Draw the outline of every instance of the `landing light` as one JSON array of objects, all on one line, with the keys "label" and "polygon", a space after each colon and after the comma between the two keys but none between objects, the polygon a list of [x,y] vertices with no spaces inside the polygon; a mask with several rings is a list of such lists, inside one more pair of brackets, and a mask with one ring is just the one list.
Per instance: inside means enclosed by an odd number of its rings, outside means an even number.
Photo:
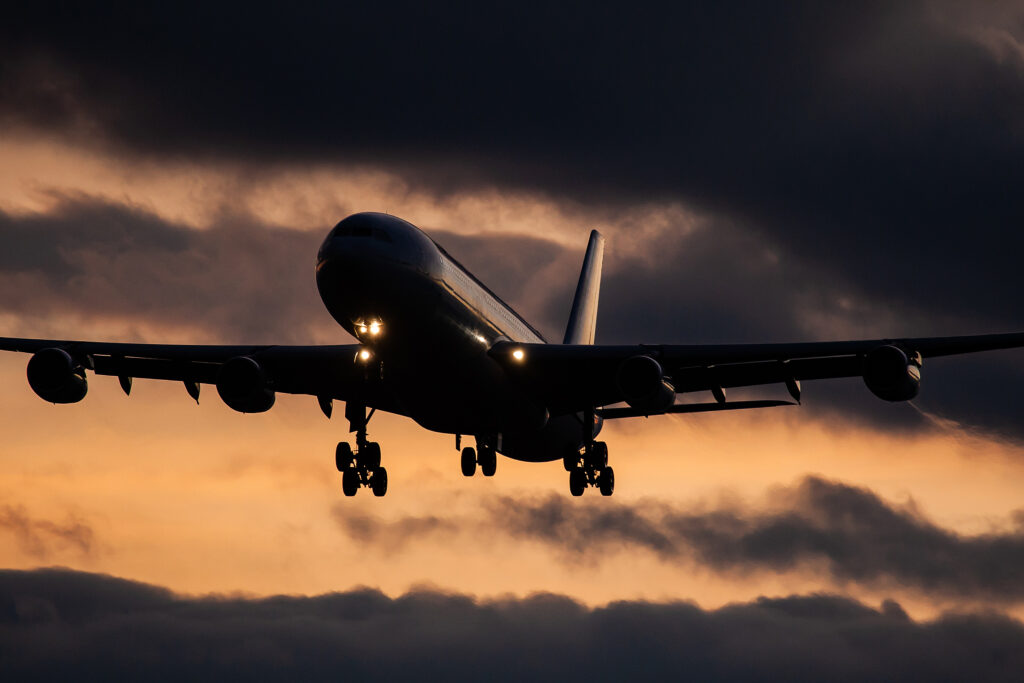
[{"label": "landing light", "polygon": [[375,336],[379,334],[381,330],[381,326],[379,322],[372,322],[369,326],[369,331],[371,335]]},{"label": "landing light", "polygon": [[368,330],[367,326],[365,324],[359,326],[359,333],[362,334],[366,334]]},{"label": "landing light", "polygon": [[512,353],[512,357],[517,361],[523,361],[525,354],[522,349],[515,349]]},{"label": "landing light", "polygon": [[359,358],[364,361],[370,360],[371,355],[371,351],[364,349],[359,352]]}]

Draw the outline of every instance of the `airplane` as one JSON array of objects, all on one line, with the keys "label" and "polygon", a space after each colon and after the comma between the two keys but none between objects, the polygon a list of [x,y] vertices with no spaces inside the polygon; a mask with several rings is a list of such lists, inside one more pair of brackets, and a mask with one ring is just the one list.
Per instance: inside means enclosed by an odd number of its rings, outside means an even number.
[{"label": "airplane", "polygon": [[[127,395],[135,378],[180,381],[198,403],[201,384],[212,384],[228,407],[247,414],[270,410],[278,393],[313,395],[329,420],[335,401],[341,401],[355,447],[343,440],[334,451],[344,495],[352,496],[365,486],[377,496],[384,496],[389,484],[379,444],[368,439],[367,426],[376,410],[407,416],[428,430],[454,435],[463,475],[495,475],[498,454],[525,462],[563,461],[573,497],[592,487],[610,497],[616,484],[606,444],[596,439],[606,419],[786,406],[800,404],[802,380],[860,377],[875,396],[894,403],[918,396],[924,358],[1024,346],[1024,333],[951,337],[738,345],[603,345],[594,343],[605,239],[597,231],[591,232],[563,341],[553,344],[418,227],[393,215],[367,212],[347,216],[331,229],[316,255],[316,284],[329,314],[359,343],[315,346],[168,345],[9,338],[0,338],[0,350],[31,353],[26,370],[30,387],[43,399],[57,405],[81,401],[88,391],[87,372],[116,377]],[[792,400],[727,400],[727,388],[783,384]],[[677,394],[710,391],[713,402],[677,403]],[[461,447],[463,434],[475,438],[475,446]]]}]

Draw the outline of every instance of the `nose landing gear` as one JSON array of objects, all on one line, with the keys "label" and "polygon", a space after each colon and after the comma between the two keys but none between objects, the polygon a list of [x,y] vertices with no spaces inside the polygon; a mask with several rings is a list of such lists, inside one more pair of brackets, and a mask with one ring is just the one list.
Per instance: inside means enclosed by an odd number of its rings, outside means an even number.
[{"label": "nose landing gear", "polygon": [[347,403],[346,408],[346,416],[350,421],[350,431],[356,431],[357,452],[353,452],[352,448],[348,442],[339,442],[336,448],[336,467],[342,474],[342,488],[345,496],[354,496],[361,487],[369,487],[375,496],[380,497],[386,495],[388,483],[387,470],[381,466],[381,452],[379,443],[367,441],[366,426],[373,412],[366,416],[365,407]]}]

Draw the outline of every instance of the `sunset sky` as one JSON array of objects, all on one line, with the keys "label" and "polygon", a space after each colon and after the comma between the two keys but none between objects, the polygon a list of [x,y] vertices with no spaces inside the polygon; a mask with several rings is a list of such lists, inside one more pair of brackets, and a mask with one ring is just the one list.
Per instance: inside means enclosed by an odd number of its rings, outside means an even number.
[{"label": "sunset sky", "polygon": [[[357,210],[392,212],[425,230],[549,338],[561,338],[590,229],[607,237],[597,343],[747,343],[1024,331],[1024,3],[717,3],[678,9],[557,4],[539,10],[508,2],[450,10],[421,3],[252,9],[119,6],[98,10],[28,2],[0,24],[0,336],[178,343],[327,344],[352,342],[322,307],[313,278],[316,248],[332,225]],[[570,498],[563,465],[499,461],[495,478],[462,478],[453,440],[398,416],[378,414],[369,425],[391,475],[388,496],[344,498],[332,454],[348,425],[324,418],[312,397],[282,395],[268,414],[239,415],[205,385],[198,407],[178,383],[138,380],[129,399],[110,377],[91,377],[87,399],[70,406],[47,405],[26,384],[24,354],[0,353],[0,671],[60,674],[76,662],[100,673],[152,674],[153,659],[106,652],[123,628],[159,653],[192,652],[160,675],[243,670],[321,674],[309,658],[377,675],[479,676],[484,662],[510,677],[625,673],[639,650],[652,676],[686,667],[696,677],[1014,680],[1024,665],[1024,350],[926,361],[920,397],[911,404],[885,404],[856,379],[806,383],[800,408],[617,421],[604,428],[617,479],[615,496]],[[558,652],[571,652],[583,669],[551,668]],[[593,657],[633,634],[638,649]],[[786,397],[784,386],[732,395]]]}]

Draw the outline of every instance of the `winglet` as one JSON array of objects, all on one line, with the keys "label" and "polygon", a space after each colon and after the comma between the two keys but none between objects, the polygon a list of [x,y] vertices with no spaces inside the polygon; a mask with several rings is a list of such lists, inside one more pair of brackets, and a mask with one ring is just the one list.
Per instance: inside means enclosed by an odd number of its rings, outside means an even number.
[{"label": "winglet", "polygon": [[564,340],[564,344],[594,344],[604,247],[604,237],[596,230],[592,230],[574,299]]}]

